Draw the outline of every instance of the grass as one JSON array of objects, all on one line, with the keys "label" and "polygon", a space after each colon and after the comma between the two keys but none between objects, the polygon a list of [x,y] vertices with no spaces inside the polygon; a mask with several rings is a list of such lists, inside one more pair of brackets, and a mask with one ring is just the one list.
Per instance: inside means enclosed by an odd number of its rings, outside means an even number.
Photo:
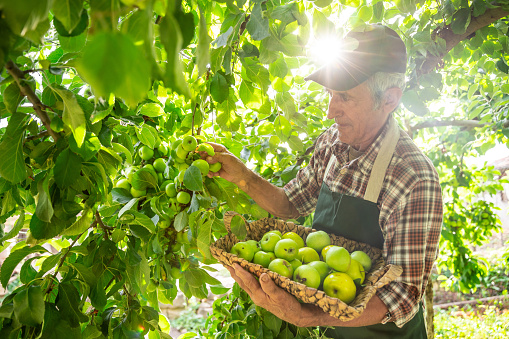
[{"label": "grass", "polygon": [[502,310],[494,306],[481,306],[475,309],[468,309],[460,310],[457,308],[453,308],[446,310],[436,310],[434,323],[435,327],[435,338],[457,338],[480,339],[504,339],[509,338],[509,310]]}]

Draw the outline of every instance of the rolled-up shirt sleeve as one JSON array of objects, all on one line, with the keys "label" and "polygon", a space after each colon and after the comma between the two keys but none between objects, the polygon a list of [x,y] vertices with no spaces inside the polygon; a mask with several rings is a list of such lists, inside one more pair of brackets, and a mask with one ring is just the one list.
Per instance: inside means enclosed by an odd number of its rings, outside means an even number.
[{"label": "rolled-up shirt sleeve", "polygon": [[417,182],[406,198],[401,200],[398,209],[393,212],[387,222],[385,231],[393,236],[385,239],[384,256],[387,263],[401,266],[403,271],[400,277],[378,290],[377,295],[387,306],[391,315],[391,319],[399,328],[411,320],[418,310],[420,301],[424,293],[434,261],[437,256],[443,217],[443,213],[441,189],[438,180],[422,180]]}]

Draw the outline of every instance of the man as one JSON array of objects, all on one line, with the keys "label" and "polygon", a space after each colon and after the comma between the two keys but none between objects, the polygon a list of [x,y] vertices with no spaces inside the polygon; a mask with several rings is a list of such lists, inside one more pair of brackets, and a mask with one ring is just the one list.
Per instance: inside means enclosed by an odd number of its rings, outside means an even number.
[{"label": "man", "polygon": [[357,41],[359,46],[347,53],[335,64],[318,70],[307,78],[324,86],[330,95],[327,119],[334,119],[335,124],[318,138],[314,153],[308,165],[299,171],[296,177],[283,188],[276,187],[254,173],[221,145],[213,144],[217,154],[207,159],[210,163],[222,162],[222,170],[215,174],[235,183],[269,213],[285,219],[307,215],[315,210],[313,228],[320,229],[383,249],[384,260],[388,263],[402,266],[403,272],[401,276],[378,291],[359,318],[345,322],[333,318],[316,306],[301,303],[294,297],[274,284],[266,273],[257,280],[238,265],[227,267],[232,276],[257,304],[284,320],[301,327],[314,326],[333,326],[325,334],[331,338],[427,338],[421,301],[437,251],[442,222],[442,201],[438,175],[433,166],[412,141],[398,126],[392,115],[401,99],[406,67],[406,51],[404,43],[394,31],[382,25],[371,25],[361,32],[351,32],[346,36]]}]

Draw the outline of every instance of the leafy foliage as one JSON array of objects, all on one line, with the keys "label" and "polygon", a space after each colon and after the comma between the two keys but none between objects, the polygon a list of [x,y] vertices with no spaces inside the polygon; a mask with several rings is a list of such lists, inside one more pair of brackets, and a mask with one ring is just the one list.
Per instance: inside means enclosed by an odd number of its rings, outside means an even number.
[{"label": "leafy foliage", "polygon": [[[483,154],[497,143],[507,144],[508,58],[507,1],[335,1],[275,1],[75,0],[62,1],[40,0],[0,1],[0,127],[0,224],[11,217],[18,218],[12,231],[0,234],[2,249],[12,251],[0,273],[2,283],[5,287],[16,265],[25,259],[19,276],[23,285],[6,297],[0,309],[0,336],[7,338],[30,337],[138,337],[149,332],[150,338],[167,338],[168,322],[158,315],[159,303],[171,303],[179,289],[187,296],[204,297],[211,291],[222,290],[219,281],[211,277],[209,243],[226,232],[222,224],[223,211],[234,210],[253,220],[268,215],[247,196],[224,179],[203,179],[194,165],[185,171],[180,184],[177,151],[172,145],[186,135],[221,143],[275,185],[284,186],[310,159],[315,138],[333,122],[326,120],[326,95],[320,87],[303,79],[317,65],[307,46],[330,35],[341,36],[345,29],[362,27],[366,23],[382,22],[394,28],[404,39],[409,53],[408,84],[398,118],[438,168],[443,185],[446,208],[440,265],[451,270],[463,290],[471,289],[487,274],[483,261],[472,256],[469,245],[481,243],[500,227],[492,205],[479,198],[480,193],[495,195],[502,187],[494,168],[473,168],[463,159]],[[219,323],[212,319],[209,334],[221,333],[222,337],[240,333],[297,336],[297,331],[246,302],[222,299],[240,314],[233,323],[231,310],[216,304]],[[152,162],[140,158],[139,149],[146,145],[167,162],[163,178],[176,181],[179,189],[191,194],[190,204],[177,204],[168,198],[148,169],[137,171],[131,185],[141,193],[114,186],[133,168]],[[28,229],[28,239],[14,245],[14,238],[21,229]],[[54,254],[40,250],[44,244],[50,244],[59,252]],[[160,143],[172,149],[166,154],[159,154]],[[238,224],[235,230],[241,238],[245,231]],[[312,216],[297,221],[309,226]],[[215,326],[226,320],[230,326]],[[40,257],[26,257],[37,252]],[[248,321],[257,317],[263,322]]]}]

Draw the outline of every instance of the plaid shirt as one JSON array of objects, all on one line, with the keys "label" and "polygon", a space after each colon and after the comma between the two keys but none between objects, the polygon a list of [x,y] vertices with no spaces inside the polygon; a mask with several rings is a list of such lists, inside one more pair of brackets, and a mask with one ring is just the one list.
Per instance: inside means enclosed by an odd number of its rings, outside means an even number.
[{"label": "plaid shirt", "polygon": [[[433,263],[437,255],[442,223],[442,198],[438,175],[430,160],[420,151],[407,134],[400,130],[400,137],[387,171],[377,204],[380,211],[379,224],[385,240],[383,251],[384,260],[388,263],[402,266],[403,272],[399,278],[380,289],[377,294],[386,305],[396,325],[400,327],[413,318],[417,311],[428,280]],[[339,134],[335,124],[318,138],[314,153],[308,165],[299,171],[296,177],[284,187],[285,193],[301,215],[307,215],[314,211],[322,183],[325,170],[332,153],[336,156],[337,160],[330,170],[325,182],[332,191],[363,199],[372,167],[388,129],[386,124],[381,133],[362,156],[349,162],[349,145],[339,142]]]}]

